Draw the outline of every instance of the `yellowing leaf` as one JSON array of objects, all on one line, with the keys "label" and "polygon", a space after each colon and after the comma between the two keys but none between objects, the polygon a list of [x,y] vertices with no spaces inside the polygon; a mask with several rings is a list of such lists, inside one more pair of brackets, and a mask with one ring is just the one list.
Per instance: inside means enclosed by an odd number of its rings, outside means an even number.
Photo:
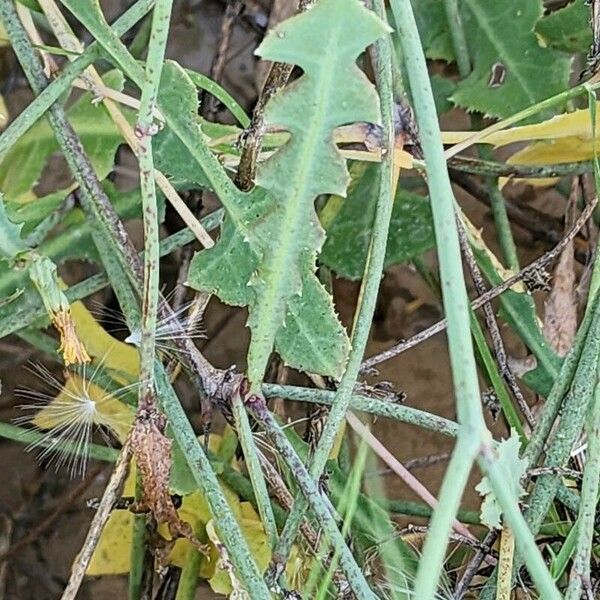
[{"label": "yellowing leaf", "polygon": [[135,378],[139,372],[139,355],[135,348],[116,339],[104,330],[82,302],[74,302],[71,306],[72,317],[79,336],[85,344],[87,351],[91,356],[102,360],[105,368],[118,372],[123,372]]},{"label": "yellowing leaf", "polygon": [[[589,109],[580,109],[567,114],[559,115],[537,124],[511,128],[488,135],[479,139],[478,143],[492,144],[497,147],[519,142],[532,141],[528,146],[516,152],[507,160],[508,164],[534,165],[557,164],[584,161],[592,159],[594,155],[594,150],[591,115]],[[473,136],[475,132],[443,132],[442,137],[445,144],[459,143]],[[511,179],[511,181],[527,181],[530,185],[544,186],[551,185],[556,182],[556,178],[533,178],[531,179]],[[500,181],[501,187],[509,180],[503,177]],[[596,125],[596,136],[600,133]]]},{"label": "yellowing leaf", "polygon": [[[493,145],[497,147],[519,142],[534,140],[547,140],[575,136],[584,139],[592,140],[591,116],[589,109],[581,109],[572,112],[556,116],[537,124],[514,127],[490,134],[480,138],[479,142]],[[444,131],[442,135],[443,144],[454,144],[459,143],[473,136],[477,132],[469,131]],[[600,104],[597,103],[598,110]]]},{"label": "yellowing leaf", "polygon": [[107,575],[116,575],[128,573],[130,569],[130,558],[133,535],[133,513],[125,510],[113,510],[111,514],[85,574],[90,576]]},{"label": "yellowing leaf", "polygon": [[[250,503],[243,501],[240,505],[242,516],[239,520],[243,534],[248,543],[252,555],[261,571],[266,569],[271,557],[271,551],[264,530],[263,526],[258,515]],[[228,595],[234,591],[229,573],[221,567],[219,561],[212,561],[216,568],[214,574],[209,580],[212,589],[217,593]]]},{"label": "yellowing leaf", "polygon": [[[113,510],[105,527],[90,561],[86,574],[90,576],[107,575],[116,575],[128,573],[130,569],[130,559],[133,536],[133,523],[134,515],[128,510]],[[123,495],[132,497],[135,493],[136,480],[135,468],[131,468],[123,489]]]}]

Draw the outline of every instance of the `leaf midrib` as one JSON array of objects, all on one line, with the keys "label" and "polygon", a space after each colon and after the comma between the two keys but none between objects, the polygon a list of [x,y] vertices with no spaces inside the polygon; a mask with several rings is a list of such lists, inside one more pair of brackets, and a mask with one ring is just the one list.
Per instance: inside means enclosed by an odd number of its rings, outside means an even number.
[{"label": "leaf midrib", "polygon": [[[265,330],[270,333],[271,347],[272,349],[278,328],[284,323],[285,315],[277,315],[275,308],[278,299],[286,295],[286,291],[292,289],[289,283],[291,273],[300,266],[292,264],[295,253],[290,250],[295,246],[293,241],[298,235],[304,220],[300,221],[299,218],[308,203],[313,202],[315,198],[307,198],[307,189],[310,175],[314,170],[314,153],[310,151],[317,145],[319,134],[323,131],[326,121],[326,112],[332,92],[329,83],[336,64],[335,60],[326,61],[315,80],[316,97],[320,100],[316,103],[315,118],[309,120],[313,126],[309,128],[307,135],[303,135],[300,142],[304,150],[299,153],[301,158],[292,189],[297,190],[286,204],[282,232],[273,248],[274,258],[269,276],[266,282],[266,289],[255,330],[261,332]],[[336,56],[331,47],[339,35],[339,26],[335,35],[329,36],[325,56]],[[259,355],[261,364],[255,371],[264,373],[263,365],[267,363],[264,348]],[[284,225],[291,222],[294,226],[289,228]],[[302,287],[301,271],[298,275]],[[280,316],[281,323],[277,323]],[[253,370],[249,364],[249,371]],[[290,143],[294,143],[293,138]]]}]

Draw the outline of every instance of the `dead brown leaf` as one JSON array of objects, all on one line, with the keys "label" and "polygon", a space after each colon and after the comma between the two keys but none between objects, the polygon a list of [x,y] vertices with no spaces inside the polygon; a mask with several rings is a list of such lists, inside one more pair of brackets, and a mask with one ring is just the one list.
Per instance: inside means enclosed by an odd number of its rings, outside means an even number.
[{"label": "dead brown leaf", "polygon": [[[543,332],[551,346],[559,356],[565,356],[572,345],[577,329],[577,304],[575,292],[575,268],[574,245],[572,241],[564,249],[560,257],[554,272],[552,288],[548,297],[545,302],[545,314],[543,328]],[[574,218],[574,213],[579,187],[579,179],[575,178],[572,186],[567,209],[566,228],[568,229]]]}]

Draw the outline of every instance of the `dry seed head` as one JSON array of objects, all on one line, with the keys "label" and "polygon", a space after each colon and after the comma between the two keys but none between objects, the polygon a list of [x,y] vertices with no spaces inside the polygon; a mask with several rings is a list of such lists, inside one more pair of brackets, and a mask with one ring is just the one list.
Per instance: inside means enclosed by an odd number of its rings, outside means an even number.
[{"label": "dry seed head", "polygon": [[127,435],[133,420],[133,410],[119,399],[138,384],[125,386],[114,392],[107,392],[97,382],[101,362],[93,371],[84,365],[76,373],[66,372],[64,385],[44,366],[36,365],[33,370],[50,388],[49,392],[26,389],[19,390],[19,395],[32,401],[19,407],[24,411],[29,413],[15,420],[18,424],[27,424],[44,434],[42,438],[28,446],[27,451],[40,448],[38,457],[43,464],[54,465],[57,470],[67,465],[71,477],[83,476],[86,470],[90,452],[89,448],[94,432],[98,431],[109,445],[112,437],[122,443]]}]

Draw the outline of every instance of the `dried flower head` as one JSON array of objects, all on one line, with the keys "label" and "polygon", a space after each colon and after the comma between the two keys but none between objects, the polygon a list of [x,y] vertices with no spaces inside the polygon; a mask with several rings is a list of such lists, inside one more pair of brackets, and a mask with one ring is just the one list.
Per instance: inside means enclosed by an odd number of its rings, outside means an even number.
[{"label": "dried flower head", "polygon": [[65,365],[68,366],[75,364],[85,364],[91,362],[91,358],[88,354],[84,345],[77,335],[75,327],[70,311],[62,310],[52,315],[53,324],[60,335],[60,343],[59,352],[62,353]]}]

